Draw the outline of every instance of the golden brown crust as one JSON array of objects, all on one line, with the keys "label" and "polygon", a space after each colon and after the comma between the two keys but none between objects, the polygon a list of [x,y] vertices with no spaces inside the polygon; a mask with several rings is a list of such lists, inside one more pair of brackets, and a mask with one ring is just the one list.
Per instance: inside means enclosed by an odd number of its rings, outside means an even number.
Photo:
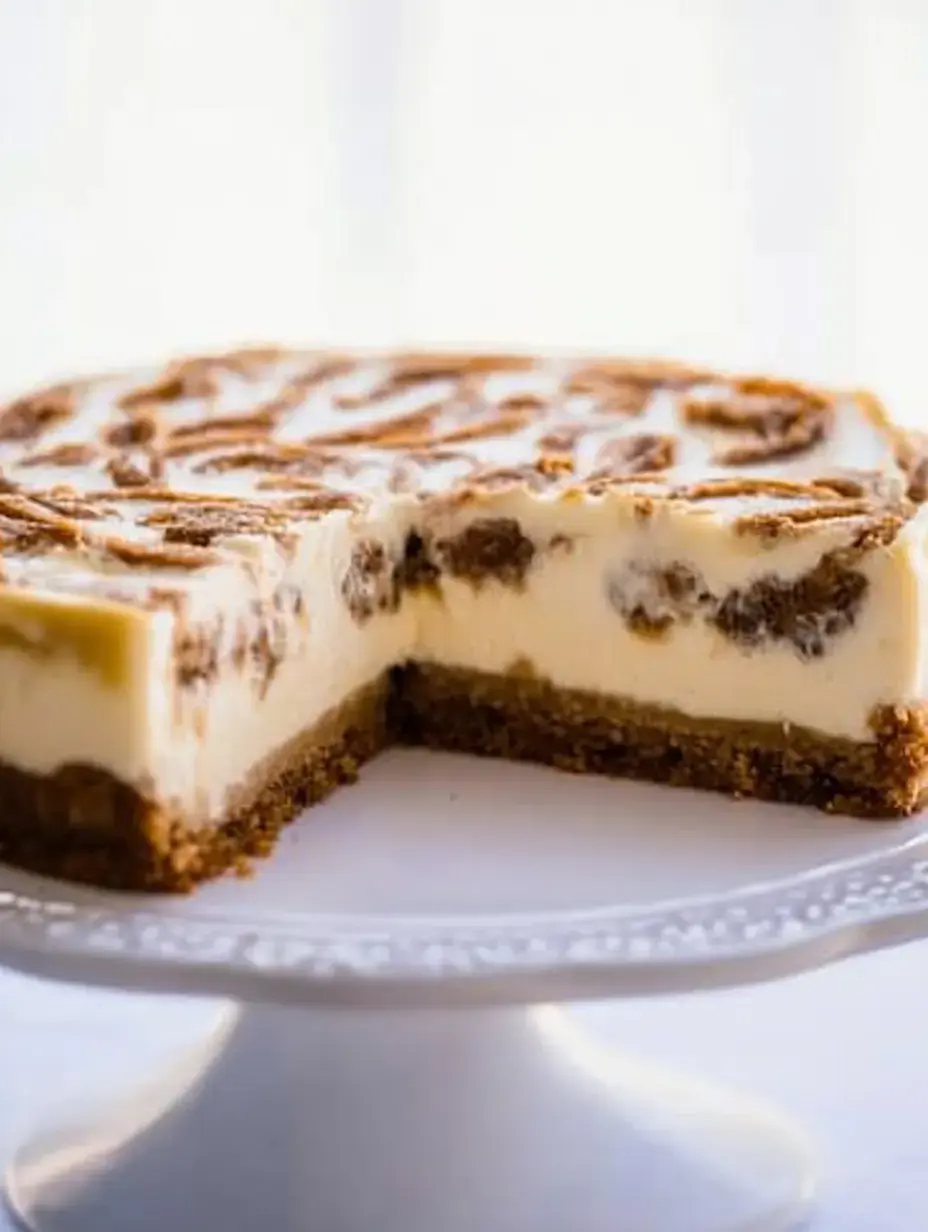
[{"label": "golden brown crust", "polygon": [[249,859],[270,854],[283,827],[307,806],[319,801],[340,785],[354,780],[361,765],[386,744],[385,710],[387,683],[384,679],[364,689],[253,772],[230,806],[230,817],[220,828],[193,826],[102,770],[86,766],[67,766],[49,776],[30,774],[0,762],[0,859],[43,874],[120,890],[184,892],[229,870],[246,871]]},{"label": "golden brown crust", "polygon": [[870,716],[874,741],[860,744],[791,725],[696,718],[668,709],[590,693],[558,689],[538,678],[528,660],[520,660],[502,677],[430,664],[407,665],[365,688],[251,773],[230,803],[228,820],[220,827],[195,827],[105,772],[89,766],[67,766],[49,776],[33,775],[0,763],[0,859],[49,875],[125,890],[182,892],[231,869],[245,871],[251,858],[270,854],[283,827],[304,809],[355,778],[363,763],[394,742],[538,762],[573,772],[606,774],[802,805],[873,819],[908,815],[925,803],[928,762],[928,711],[923,707],[880,707]]},{"label": "golden brown crust", "polygon": [[790,725],[695,718],[673,710],[587,693],[558,689],[536,677],[521,663],[518,670],[501,677],[429,664],[414,665],[400,670],[391,700],[391,727],[400,742],[542,763],[578,773],[599,773],[816,807],[821,810],[877,819],[908,815],[922,805],[928,764],[928,716],[923,708],[882,708],[873,715],[874,743],[857,743]]}]

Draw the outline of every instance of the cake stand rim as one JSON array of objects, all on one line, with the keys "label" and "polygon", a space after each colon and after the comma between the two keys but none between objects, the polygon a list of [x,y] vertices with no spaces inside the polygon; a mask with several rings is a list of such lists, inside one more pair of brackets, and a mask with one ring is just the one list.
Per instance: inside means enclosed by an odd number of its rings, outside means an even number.
[{"label": "cake stand rim", "polygon": [[802,973],[854,955],[928,937],[928,835],[919,835],[889,848],[719,894],[589,910],[481,917],[327,916],[227,916],[183,911],[184,900],[149,899],[82,890],[0,866],[0,963],[29,975],[141,992],[195,995],[243,1001],[382,1006],[476,1006],[683,993],[766,981]]}]

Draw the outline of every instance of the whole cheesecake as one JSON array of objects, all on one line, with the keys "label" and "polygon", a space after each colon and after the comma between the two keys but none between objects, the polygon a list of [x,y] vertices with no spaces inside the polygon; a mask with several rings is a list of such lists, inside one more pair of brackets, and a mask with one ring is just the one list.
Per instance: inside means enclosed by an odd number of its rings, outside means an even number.
[{"label": "whole cheesecake", "polygon": [[255,348],[174,361],[156,370],[78,380],[32,393],[0,409],[0,858],[43,872],[123,889],[183,890],[268,851],[285,822],[356,775],[361,764],[393,741],[538,761],[575,771],[623,775],[876,817],[905,815],[921,806],[928,774],[926,467],[921,441],[894,426],[873,397],[665,363],[595,357],[426,353],[352,354]]}]

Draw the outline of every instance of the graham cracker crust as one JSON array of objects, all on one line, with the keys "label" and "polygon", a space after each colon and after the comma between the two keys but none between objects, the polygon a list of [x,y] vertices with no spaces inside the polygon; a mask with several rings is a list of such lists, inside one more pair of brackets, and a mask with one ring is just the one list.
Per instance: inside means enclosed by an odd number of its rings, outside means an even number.
[{"label": "graham cracker crust", "polygon": [[731,795],[805,805],[825,811],[871,818],[899,817],[915,811],[925,794],[925,774],[928,767],[928,723],[923,714],[891,710],[881,714],[879,738],[867,744],[829,736],[794,725],[693,717],[671,709],[593,693],[560,689],[526,671],[499,676],[429,664],[403,667],[401,685],[390,693],[390,727],[402,743],[536,762],[578,773],[594,773],[721,792]]},{"label": "graham cracker crust", "polygon": [[357,777],[360,766],[388,745],[398,743],[537,762],[574,772],[605,774],[815,807],[821,810],[872,818],[904,816],[919,807],[927,795],[928,721],[922,712],[888,708],[878,714],[873,743],[856,743],[793,726],[695,718],[676,711],[590,693],[558,689],[528,672],[493,675],[427,664],[412,664],[397,668],[358,693],[254,771],[240,789],[229,820],[220,827],[194,827],[105,772],[91,766],[67,766],[49,776],[35,775],[0,763],[0,860],[48,875],[121,890],[183,892],[231,869],[246,870],[250,859],[270,853],[283,827],[303,810]]},{"label": "graham cracker crust", "polygon": [[364,688],[253,771],[240,788],[229,819],[221,826],[194,827],[99,768],[82,765],[67,766],[49,776],[37,775],[0,763],[0,860],[43,874],[113,889],[133,891],[184,892],[231,869],[246,872],[250,859],[270,854],[283,827],[307,807],[323,799],[339,786],[356,780],[360,766],[387,745],[386,706],[389,681],[386,676]]}]

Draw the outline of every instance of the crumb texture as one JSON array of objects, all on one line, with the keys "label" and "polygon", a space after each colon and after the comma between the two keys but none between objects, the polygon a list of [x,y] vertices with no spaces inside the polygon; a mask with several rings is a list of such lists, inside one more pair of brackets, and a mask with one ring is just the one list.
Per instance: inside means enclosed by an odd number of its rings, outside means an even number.
[{"label": "crumb texture", "polygon": [[123,890],[182,892],[230,870],[246,871],[252,859],[270,854],[287,822],[343,784],[353,781],[362,765],[390,744],[399,743],[536,762],[579,773],[596,773],[816,807],[822,810],[876,818],[904,816],[922,805],[928,752],[928,718],[921,708],[885,707],[873,714],[873,743],[857,744],[795,727],[692,718],[675,711],[587,693],[559,690],[537,677],[529,661],[518,660],[507,675],[490,675],[426,664],[408,664],[360,692],[252,774],[230,803],[229,818],[221,827],[198,829],[103,771],[87,766],[68,766],[49,776],[33,775],[0,763],[0,859],[38,872]]},{"label": "crumb texture", "polygon": [[794,726],[694,718],[672,710],[587,693],[559,690],[534,676],[522,662],[518,671],[500,677],[427,664],[411,665],[397,673],[391,699],[391,725],[400,742],[536,762],[574,772],[606,774],[815,807],[821,810],[874,818],[906,815],[919,806],[928,754],[928,723],[922,710],[889,708],[874,715],[875,742],[864,744],[826,736]]}]

